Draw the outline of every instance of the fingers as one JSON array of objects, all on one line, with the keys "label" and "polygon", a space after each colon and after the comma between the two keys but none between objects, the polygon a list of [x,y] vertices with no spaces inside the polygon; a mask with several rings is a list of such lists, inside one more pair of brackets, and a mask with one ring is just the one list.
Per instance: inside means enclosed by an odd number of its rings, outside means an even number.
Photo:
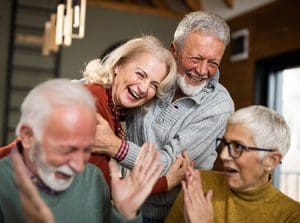
[{"label": "fingers", "polygon": [[209,204],[212,204],[213,191],[211,189],[207,192],[206,197],[206,198]]},{"label": "fingers", "polygon": [[160,163],[160,154],[155,148],[153,144],[144,144],[141,149],[141,151],[137,158],[135,166],[133,170],[134,174],[142,176],[145,182],[150,181],[149,183],[155,182],[158,178],[162,169],[162,165]]},{"label": "fingers", "polygon": [[116,183],[116,182],[120,180],[119,173],[118,165],[117,164],[115,160],[111,159],[110,158],[109,165],[110,172],[111,178],[111,183],[112,185]]},{"label": "fingers", "polygon": [[102,122],[107,122],[107,120],[102,117],[99,113],[96,114],[97,124],[98,124]]},{"label": "fingers", "polygon": [[28,222],[43,223],[54,223],[55,221],[53,216],[50,210],[44,202],[40,196],[36,188],[29,178],[27,174],[25,165],[18,152],[14,152],[11,156],[15,176],[15,180],[20,193],[20,198],[24,209],[24,213]]},{"label": "fingers", "polygon": [[35,187],[32,183],[28,176],[27,177],[26,168],[19,154],[20,153],[15,152],[17,153],[13,153],[11,157],[12,158],[13,166],[15,174],[15,178],[17,186],[24,196],[28,198],[29,200],[33,195],[35,193],[37,193],[37,191]]}]

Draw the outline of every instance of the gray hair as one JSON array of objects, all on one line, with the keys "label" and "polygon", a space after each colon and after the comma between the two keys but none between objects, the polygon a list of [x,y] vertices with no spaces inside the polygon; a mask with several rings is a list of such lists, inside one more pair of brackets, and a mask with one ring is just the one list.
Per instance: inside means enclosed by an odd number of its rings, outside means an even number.
[{"label": "gray hair", "polygon": [[269,149],[273,149],[277,150],[284,156],[288,150],[290,146],[290,142],[291,138],[290,133],[290,129],[283,117],[272,109],[262,106],[256,105],[251,106],[247,107],[237,110],[229,119],[227,124],[241,124],[245,127],[251,131],[252,135],[257,147]]},{"label": "gray hair", "polygon": [[166,65],[167,70],[166,76],[160,84],[157,92],[157,96],[163,95],[168,92],[175,82],[176,76],[176,63],[170,51],[163,47],[162,43],[158,39],[153,36],[146,36],[141,37],[132,39],[128,41],[119,47],[114,50],[109,54],[101,61],[98,59],[93,60],[88,63],[85,70],[83,74],[86,79],[88,83],[96,83],[101,85],[106,88],[111,87],[115,75],[114,72],[115,67],[121,64],[126,63],[136,58],[142,53],[149,53],[153,55]]},{"label": "gray hair", "polygon": [[40,140],[43,133],[43,127],[50,115],[55,106],[60,105],[66,106],[83,105],[88,107],[92,110],[96,112],[95,101],[91,94],[82,86],[79,84],[73,83],[67,79],[53,79],[42,83],[33,88],[26,97],[23,102],[21,106],[21,117],[16,129],[16,135],[20,136],[20,129],[22,125],[26,125],[31,127],[33,131],[36,138]]},{"label": "gray hair", "polygon": [[187,37],[189,33],[194,32],[203,32],[210,33],[214,35],[223,42],[226,47],[230,41],[230,29],[225,20],[218,16],[210,12],[196,11],[197,12],[192,12],[186,15],[180,22],[177,27],[175,32],[173,41],[177,47],[182,48]]}]

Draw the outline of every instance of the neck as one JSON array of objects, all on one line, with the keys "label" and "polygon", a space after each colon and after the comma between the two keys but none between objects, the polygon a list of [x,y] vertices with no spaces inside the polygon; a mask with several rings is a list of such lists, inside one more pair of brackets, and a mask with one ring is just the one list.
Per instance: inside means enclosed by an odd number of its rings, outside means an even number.
[{"label": "neck", "polygon": [[172,102],[178,99],[186,96],[181,90],[181,89],[177,87],[176,91],[175,92],[174,96],[172,100]]}]

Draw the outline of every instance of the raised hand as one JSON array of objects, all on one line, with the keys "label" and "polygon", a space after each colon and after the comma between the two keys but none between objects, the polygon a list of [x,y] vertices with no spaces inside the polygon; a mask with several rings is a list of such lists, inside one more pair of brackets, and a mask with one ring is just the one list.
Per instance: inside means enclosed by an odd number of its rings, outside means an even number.
[{"label": "raised hand", "polygon": [[41,198],[36,188],[31,181],[28,176],[26,172],[26,168],[18,152],[14,152],[11,157],[15,174],[15,180],[18,187],[26,221],[32,223],[53,223],[55,222],[53,214],[49,208]]},{"label": "raised hand", "polygon": [[183,154],[178,154],[176,157],[176,159],[171,165],[169,168],[168,173],[167,171],[166,176],[168,184],[168,190],[170,190],[176,186],[181,183],[181,182],[185,177],[187,168],[192,165],[192,163],[189,158],[186,152],[181,153]]},{"label": "raised hand", "polygon": [[210,189],[206,195],[203,191],[201,179],[199,171],[189,167],[186,173],[186,180],[182,181],[182,185],[184,200],[184,217],[186,223],[206,223],[213,219],[212,192]]},{"label": "raised hand", "polygon": [[111,173],[111,183],[112,187],[111,191],[113,200],[116,207],[121,214],[128,219],[131,219],[135,217],[138,209],[149,195],[162,170],[162,166],[160,163],[160,154],[156,150],[152,144],[145,144],[141,147],[141,151],[137,159],[134,167],[130,173],[130,175],[123,179],[120,179],[118,169],[115,161],[111,160],[109,164]]}]

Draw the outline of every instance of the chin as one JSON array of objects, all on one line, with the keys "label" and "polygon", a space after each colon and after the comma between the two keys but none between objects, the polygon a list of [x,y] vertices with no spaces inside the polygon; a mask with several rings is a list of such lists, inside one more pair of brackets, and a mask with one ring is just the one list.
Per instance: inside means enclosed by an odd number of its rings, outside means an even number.
[{"label": "chin", "polygon": [[63,191],[69,188],[71,185],[73,181],[73,178],[72,178],[68,180],[55,179],[51,178],[54,180],[50,180],[50,178],[47,185],[52,189],[52,190],[60,192],[61,191]]},{"label": "chin", "polygon": [[194,85],[187,83],[187,80],[183,77],[179,75],[177,77],[177,85],[184,94],[191,97],[196,95],[206,86],[207,82],[199,83],[198,85]]}]

